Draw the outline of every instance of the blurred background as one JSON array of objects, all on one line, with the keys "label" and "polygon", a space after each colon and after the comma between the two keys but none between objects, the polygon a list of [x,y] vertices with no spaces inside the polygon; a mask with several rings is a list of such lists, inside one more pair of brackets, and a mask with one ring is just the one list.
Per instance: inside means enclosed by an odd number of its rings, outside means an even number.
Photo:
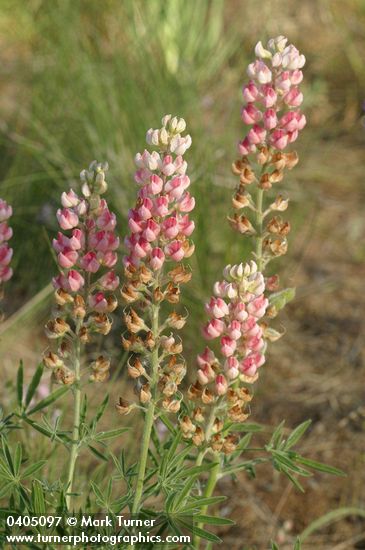
[{"label": "blurred background", "polygon": [[[289,255],[277,265],[283,283],[297,287],[297,298],[280,318],[287,335],[274,346],[256,389],[251,420],[272,427],[285,418],[288,429],[310,417],[314,423],[300,451],[349,472],[346,480],[317,475],[306,482],[303,496],[285,480],[262,467],[260,478],[252,482],[243,475],[236,481],[224,480],[220,489],[231,495],[222,513],[236,520],[238,525],[223,533],[225,548],[264,549],[272,537],[284,548],[291,548],[293,537],[318,517],[341,506],[365,506],[365,373],[364,362],[365,198],[364,175],[365,153],[365,0],[210,0],[103,0],[2,0],[0,4],[0,195],[14,206],[14,277],[7,287],[6,303],[8,319],[0,328],[0,365],[3,378],[2,402],[9,408],[17,361],[23,358],[29,378],[45,346],[42,328],[51,304],[49,282],[56,269],[49,244],[57,229],[55,216],[61,191],[77,184],[79,171],[95,159],[110,162],[109,182],[112,205],[118,216],[120,234],[125,235],[127,211],[135,196],[133,157],[145,147],[145,131],[158,125],[166,112],[185,117],[194,144],[186,156],[197,206],[194,213],[196,254],[192,262],[194,277],[185,294],[185,304],[191,312],[184,338],[186,356],[193,371],[195,352],[201,348],[200,326],[204,317],[203,302],[225,263],[246,259],[248,247],[229,227],[226,218],[235,181],[229,169],[236,156],[236,143],[244,131],[240,118],[241,90],[256,42],[283,33],[306,56],[303,109],[309,121],[297,144],[301,162],[285,180],[285,190],[292,200],[288,213],[293,228],[289,241]],[[365,548],[365,522],[351,515],[314,533],[303,548],[334,549]],[[118,384],[106,384],[99,392],[126,393],[122,353],[118,345],[112,350],[118,369],[112,377]],[[121,326],[116,322],[115,340],[117,344]],[[41,452],[35,442],[29,452]]]}]

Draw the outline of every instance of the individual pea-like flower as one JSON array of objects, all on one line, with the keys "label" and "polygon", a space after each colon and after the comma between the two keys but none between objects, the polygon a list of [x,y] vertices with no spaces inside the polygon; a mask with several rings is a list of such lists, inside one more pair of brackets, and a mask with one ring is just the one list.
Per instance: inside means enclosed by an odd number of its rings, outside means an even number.
[{"label": "individual pea-like flower", "polygon": [[[247,418],[246,405],[251,398],[244,383],[252,384],[257,378],[259,368],[264,364],[266,344],[264,338],[264,330],[260,322],[268,306],[268,300],[264,295],[265,287],[264,276],[259,272],[255,262],[226,266],[223,273],[224,279],[214,284],[212,296],[205,306],[209,318],[203,330],[204,337],[210,341],[218,340],[218,353],[208,346],[197,358],[198,367],[196,384],[190,388],[190,394],[193,400],[200,401],[199,408],[200,416],[199,421],[195,418],[201,429],[205,422],[204,405],[216,407],[217,413],[216,422],[223,426],[223,422],[226,416],[233,421],[242,421]],[[216,445],[216,437],[211,441],[212,432],[206,432],[201,442],[211,446],[212,442]],[[225,453],[231,452],[232,440],[227,448],[224,437],[221,443]],[[189,429],[188,436],[192,437],[193,432]]]},{"label": "individual pea-like flower", "polygon": [[12,228],[8,225],[8,221],[12,214],[13,213],[12,208],[4,199],[0,199],[0,300],[2,299],[3,293],[3,285],[13,276],[13,271],[10,264],[13,254],[13,249],[9,246],[8,242],[11,238],[13,234]]},{"label": "individual pea-like flower", "polygon": [[[60,274],[53,279],[56,304],[55,318],[47,323],[46,330],[48,337],[57,342],[58,348],[55,353],[59,359],[57,363],[57,380],[63,383],[72,383],[75,377],[61,376],[63,367],[68,372],[66,365],[68,357],[64,352],[65,341],[78,339],[83,343],[91,342],[93,334],[98,333],[105,335],[110,331],[112,323],[109,314],[117,308],[117,300],[113,293],[119,287],[119,279],[114,270],[117,260],[117,252],[119,245],[119,237],[115,234],[116,216],[109,209],[107,202],[102,196],[107,190],[105,176],[108,166],[94,161],[87,170],[83,170],[80,175],[81,183],[81,194],[76,193],[73,189],[61,194],[61,207],[57,212],[57,218],[61,230],[53,241],[53,245],[57,258]],[[91,380],[101,381],[106,379],[110,362],[99,360],[92,365]]]},{"label": "individual pea-like flower", "polygon": [[[124,241],[128,252],[124,259],[126,281],[121,290],[122,297],[128,306],[125,310],[124,321],[128,331],[122,338],[124,348],[138,355],[129,360],[128,373],[134,380],[141,405],[148,406],[151,402],[169,412],[177,412],[180,407],[181,395],[177,389],[186,372],[184,360],[180,357],[183,343],[172,333],[185,325],[185,316],[174,311],[156,325],[155,316],[163,300],[176,305],[180,299],[180,285],[190,280],[191,274],[182,262],[193,254],[194,246],[190,239],[194,229],[194,221],[189,218],[196,203],[189,191],[190,180],[187,174],[187,164],[183,156],[191,144],[191,137],[183,134],[187,126],[183,119],[166,115],[162,120],[162,128],[148,130],[146,140],[156,150],[139,152],[135,158],[136,167],[135,180],[139,188],[136,204],[128,213],[129,234]],[[159,366],[152,365],[151,357],[158,350],[159,354]],[[136,302],[137,308],[130,307]]]}]

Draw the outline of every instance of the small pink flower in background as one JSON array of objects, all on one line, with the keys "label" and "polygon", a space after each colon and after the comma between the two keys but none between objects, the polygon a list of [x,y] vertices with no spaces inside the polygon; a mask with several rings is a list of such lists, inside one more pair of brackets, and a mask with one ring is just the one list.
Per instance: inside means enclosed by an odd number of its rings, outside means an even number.
[{"label": "small pink flower in background", "polygon": [[10,264],[13,254],[13,249],[9,247],[8,241],[10,240],[13,234],[11,227],[9,227],[8,222],[13,213],[12,208],[4,199],[0,199],[0,287],[4,283],[10,280],[13,274],[13,271],[9,264]]},{"label": "small pink flower in background", "polygon": [[275,149],[282,150],[297,139],[299,131],[304,128],[306,121],[305,116],[300,112],[299,107],[303,100],[303,95],[298,86],[302,80],[303,76],[301,69],[305,63],[305,57],[292,45],[287,45],[287,40],[283,35],[269,41],[265,49],[260,41],[256,46],[255,51],[257,60],[249,65],[247,72],[250,80],[243,88],[243,97],[246,102],[242,111],[242,119],[245,124],[252,127],[248,131],[245,137],[239,144],[238,149],[240,154],[245,156],[256,152],[258,146],[270,146]]}]

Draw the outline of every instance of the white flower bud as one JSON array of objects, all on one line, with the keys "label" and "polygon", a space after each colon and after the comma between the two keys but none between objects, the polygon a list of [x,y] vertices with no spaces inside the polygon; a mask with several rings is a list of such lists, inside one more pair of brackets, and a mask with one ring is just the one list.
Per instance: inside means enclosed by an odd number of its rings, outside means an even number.
[{"label": "white flower bud", "polygon": [[177,125],[176,130],[178,133],[184,132],[186,128],[186,123],[184,119],[182,118],[181,117],[178,121]]},{"label": "white flower bud", "polygon": [[263,46],[261,41],[260,41],[256,44],[255,51],[255,55],[260,58],[263,59],[271,59],[272,55],[270,51],[266,50]]}]

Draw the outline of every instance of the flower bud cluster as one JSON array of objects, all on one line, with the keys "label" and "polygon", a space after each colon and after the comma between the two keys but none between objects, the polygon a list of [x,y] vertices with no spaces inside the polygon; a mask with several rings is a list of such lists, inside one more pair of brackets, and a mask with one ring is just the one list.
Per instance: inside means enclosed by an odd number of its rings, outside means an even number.
[{"label": "flower bud cluster", "polygon": [[13,234],[12,228],[8,226],[8,221],[12,214],[12,208],[7,202],[0,198],[0,292],[2,291],[1,286],[12,277],[13,271],[10,265],[13,253],[13,250],[9,246],[8,242],[11,238]]},{"label": "flower bud cluster", "polygon": [[[128,306],[123,314],[127,332],[122,339],[124,349],[135,354],[129,359],[128,374],[134,379],[136,392],[143,406],[152,400],[166,411],[176,413],[180,407],[181,395],[178,388],[186,372],[185,362],[181,356],[182,342],[172,333],[185,325],[186,317],[174,311],[156,325],[154,315],[164,301],[174,305],[180,301],[180,284],[190,281],[191,271],[180,262],[191,256],[195,248],[189,239],[194,229],[194,222],[188,217],[195,204],[194,199],[187,190],[190,184],[189,178],[186,174],[187,164],[182,156],[191,144],[190,135],[183,136],[186,125],[184,120],[168,115],[162,119],[162,127],[157,130],[150,129],[147,133],[147,142],[159,150],[150,152],[146,150],[135,158],[137,168],[135,179],[140,188],[135,207],[129,211],[129,223],[130,234],[125,241],[129,253],[124,259],[126,281],[121,290],[122,299]],[[152,372],[151,358],[153,354],[158,365],[158,372]],[[129,412],[129,406],[116,406],[121,415]],[[141,309],[141,315],[136,311]]]},{"label": "flower bud cluster", "polygon": [[245,102],[241,115],[244,123],[250,127],[246,136],[238,145],[239,153],[244,156],[256,152],[259,147],[268,146],[275,150],[282,150],[297,139],[299,133],[305,126],[306,120],[299,108],[303,100],[303,95],[299,87],[303,77],[301,69],[305,63],[305,58],[292,44],[288,45],[286,37],[280,36],[269,41],[265,49],[260,41],[255,48],[256,61],[250,64],[247,71],[250,81],[243,87],[243,95]]},{"label": "flower bud cluster", "polygon": [[[219,340],[219,350],[217,354],[208,346],[197,358],[198,366],[197,383],[188,390],[190,398],[201,402],[199,406],[200,416],[195,414],[192,420],[193,429],[188,429],[182,420],[182,429],[185,437],[192,437],[195,444],[198,439],[195,434],[198,427],[201,438],[200,444],[206,443],[216,450],[219,445],[224,448],[224,438],[211,440],[211,433],[204,432],[203,425],[205,421],[204,405],[214,405],[221,415],[217,412],[217,419],[227,417],[236,423],[248,417],[245,408],[251,397],[247,389],[241,386],[239,382],[252,383],[258,378],[258,370],[265,362],[265,344],[260,320],[265,314],[269,301],[264,297],[265,285],[262,273],[258,271],[256,263],[252,261],[246,264],[229,265],[224,269],[224,281],[215,283],[213,296],[205,306],[209,319],[203,330],[203,334],[206,340]],[[212,430],[216,437],[221,430]]]},{"label": "flower bud cluster", "polygon": [[[119,280],[113,269],[117,261],[117,250],[119,246],[119,238],[115,235],[116,217],[109,209],[106,200],[100,196],[108,190],[104,175],[108,168],[106,164],[100,164],[94,161],[87,170],[82,171],[80,175],[82,188],[80,196],[72,190],[63,193],[61,197],[62,208],[57,211],[57,218],[61,230],[53,241],[53,247],[57,255],[60,274],[53,279],[56,305],[55,316],[46,324],[46,333],[49,339],[56,341],[58,345],[56,365],[53,366],[56,380],[66,383],[72,383],[73,379],[65,365],[65,360],[72,359],[67,341],[77,339],[84,343],[90,342],[93,333],[108,334],[113,324],[109,314],[117,308],[117,300],[113,293],[119,285]],[[101,381],[106,379],[110,361],[102,357],[91,365],[91,380]]]}]

